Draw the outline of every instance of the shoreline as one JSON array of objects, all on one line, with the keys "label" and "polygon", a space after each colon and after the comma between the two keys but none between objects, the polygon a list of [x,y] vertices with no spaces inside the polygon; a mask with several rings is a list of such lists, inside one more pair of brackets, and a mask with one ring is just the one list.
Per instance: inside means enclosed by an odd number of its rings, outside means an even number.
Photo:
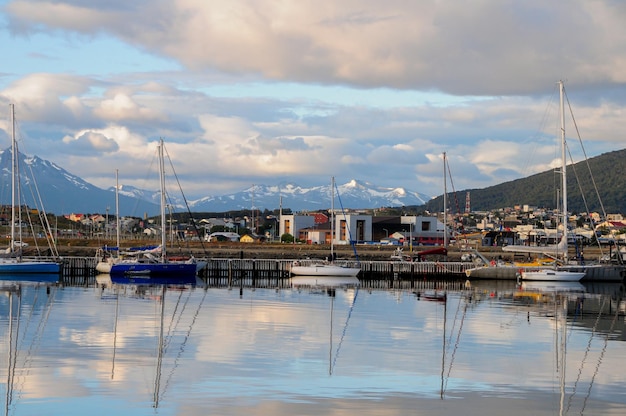
[{"label": "shoreline", "polygon": [[[210,243],[202,243],[197,242],[181,242],[168,248],[168,253],[176,256],[193,254],[195,257],[259,259],[302,259],[311,258],[322,259],[330,256],[330,245],[325,245],[270,243],[214,242]],[[391,256],[399,246],[381,245],[358,245],[354,247],[347,245],[335,245],[334,250],[338,259],[353,260],[357,258],[366,261],[378,261],[391,260]],[[95,256],[97,250],[106,245],[115,247],[115,241],[103,241],[84,239],[63,239],[58,242],[57,247],[60,257],[68,256],[87,257]],[[503,252],[501,247],[479,247],[478,251],[486,257],[501,258],[506,261],[511,261],[515,258],[519,259],[522,253],[515,257],[515,253]],[[449,246],[447,256],[440,255],[428,256],[424,260],[451,261],[460,261],[462,254],[472,250],[463,250],[455,246]],[[603,253],[608,253],[608,248],[601,251],[598,247],[584,247],[586,260],[597,259]],[[125,247],[159,244],[153,240],[128,240],[121,243]],[[405,246],[402,254],[416,256],[419,252],[431,249],[435,246],[417,246],[411,251],[409,247]],[[37,255],[37,251],[33,241],[24,240],[30,244],[24,251],[24,256]],[[49,249],[39,244],[39,251],[44,255],[49,255]],[[574,256],[575,252],[570,249],[570,256]]]}]

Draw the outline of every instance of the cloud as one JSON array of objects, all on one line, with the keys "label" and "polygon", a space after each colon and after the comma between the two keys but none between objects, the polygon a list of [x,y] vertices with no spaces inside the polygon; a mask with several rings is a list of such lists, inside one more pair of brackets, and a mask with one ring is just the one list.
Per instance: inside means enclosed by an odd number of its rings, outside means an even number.
[{"label": "cloud", "polygon": [[141,121],[159,121],[163,122],[167,121],[167,117],[159,112],[146,107],[138,105],[136,101],[130,96],[122,93],[116,93],[113,97],[101,101],[98,108],[94,108],[94,115],[107,120],[120,121],[124,120]]},{"label": "cloud", "polygon": [[16,80],[0,92],[0,99],[15,104],[16,110],[19,114],[19,120],[55,121],[59,117],[63,119],[67,117],[66,109],[62,102],[61,97],[66,96],[77,96],[87,93],[89,86],[94,83],[86,77],[63,74],[34,73]]},{"label": "cloud", "polygon": [[[626,28],[621,24],[626,18],[626,8],[611,1],[575,1],[565,10],[558,4],[532,0],[514,5],[489,0],[469,6],[442,2],[369,1],[333,3],[333,7],[321,7],[319,2],[303,1],[296,6],[280,2],[265,2],[261,8],[254,0],[233,1],[223,4],[198,0],[135,2],[130,6],[122,2],[78,4],[74,2],[22,0],[11,2],[7,7],[14,29],[34,31],[44,29],[65,30],[92,36],[107,33],[141,49],[175,59],[192,70],[218,69],[223,72],[260,74],[267,79],[361,86],[440,90],[455,94],[484,95],[514,94],[529,90],[543,91],[564,73],[581,84],[626,81],[625,61],[622,56]],[[604,65],[593,65],[600,57]]]},{"label": "cloud", "polygon": [[94,150],[96,153],[105,152],[109,153],[112,152],[116,152],[119,148],[118,144],[112,139],[99,132],[87,131],[81,133],[75,138],[67,136],[63,138],[63,142],[72,146],[72,150],[76,153],[92,153]]},{"label": "cloud", "polygon": [[[472,3],[373,1],[320,3],[306,0],[293,4],[244,0],[213,2],[195,0],[111,1],[105,2],[10,0],[4,10],[9,33],[0,31],[3,40],[21,44],[9,51],[20,62],[13,73],[0,74],[0,104],[15,103],[22,134],[47,158],[99,186],[109,186],[111,166],[120,168],[126,183],[137,185],[150,164],[158,138],[164,138],[181,178],[187,180],[186,192],[200,196],[240,190],[252,182],[274,184],[286,178],[303,185],[318,184],[332,172],[339,180],[357,178],[388,187],[400,186],[429,194],[441,193],[441,152],[447,152],[457,189],[483,187],[550,168],[555,149],[554,100],[548,108],[544,104],[557,79],[566,78],[572,85],[571,103],[590,156],[624,146],[621,135],[626,98],[624,76],[625,6],[609,1],[572,1],[568,8],[536,0],[513,4],[491,1]],[[41,57],[49,58],[40,72]]]}]

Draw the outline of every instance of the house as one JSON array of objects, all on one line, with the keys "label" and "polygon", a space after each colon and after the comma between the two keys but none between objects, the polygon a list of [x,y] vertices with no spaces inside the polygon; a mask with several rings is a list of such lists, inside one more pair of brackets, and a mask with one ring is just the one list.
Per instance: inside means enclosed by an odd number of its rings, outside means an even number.
[{"label": "house", "polygon": [[94,214],[89,217],[90,224],[91,224],[99,228],[101,228],[104,226],[102,225],[106,223],[107,218],[104,216],[100,214]]},{"label": "house", "polygon": [[[337,245],[375,241],[391,237],[396,240],[411,241],[417,245],[440,245],[444,243],[444,225],[436,217],[426,216],[375,216],[359,213],[342,213],[334,216],[334,227],[335,233],[333,243]],[[330,223],[317,223],[314,215],[282,215],[279,225],[280,234],[291,234],[297,239],[312,244],[330,244]],[[452,237],[448,228],[448,237],[451,242]]]},{"label": "house", "polygon": [[307,241],[306,235],[301,235],[301,230],[312,227],[316,224],[316,216],[312,215],[281,215],[279,222],[279,235],[289,234],[293,236],[297,239],[303,240]]},{"label": "house", "polygon": [[160,229],[150,227],[143,229],[143,234],[150,237],[159,236],[161,235],[161,233]]},{"label": "house", "polygon": [[86,215],[84,214],[79,214],[71,213],[73,214],[65,215],[64,217],[69,220],[75,222],[81,222],[85,219]]},{"label": "house", "polygon": [[[334,244],[350,244],[354,242],[372,241],[372,216],[361,214],[347,214],[335,215],[335,229]],[[283,216],[283,223],[281,220],[281,225],[288,226],[290,223],[291,217],[295,217],[298,225],[305,223],[312,224],[306,227],[300,227],[296,236],[297,239],[305,241],[309,244],[330,244],[331,240],[331,225],[329,221],[322,223],[315,223],[315,216]],[[306,217],[306,221],[302,218],[297,217]]]},{"label": "house", "polygon": [[353,242],[357,242],[372,241],[372,215],[354,214],[346,213],[348,214],[335,215],[335,233],[334,244],[350,244]]},{"label": "house", "polygon": [[261,242],[265,239],[264,238],[257,235],[251,234],[242,235],[239,241],[243,243],[250,243]]},{"label": "house", "polygon": [[310,214],[311,215],[315,218],[314,219],[315,224],[321,224],[328,223],[329,219],[328,215],[327,215],[324,213],[319,212]]},{"label": "house", "polygon": [[331,231],[330,222],[325,222],[327,223],[317,224],[312,227],[301,229],[299,235],[299,239],[307,242],[307,244],[330,244],[331,240]]}]

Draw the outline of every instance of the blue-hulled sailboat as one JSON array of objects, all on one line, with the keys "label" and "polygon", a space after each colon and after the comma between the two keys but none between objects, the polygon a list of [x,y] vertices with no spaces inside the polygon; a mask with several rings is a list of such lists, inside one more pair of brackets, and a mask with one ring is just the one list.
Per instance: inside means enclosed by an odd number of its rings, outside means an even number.
[{"label": "blue-hulled sailboat", "polygon": [[165,211],[166,203],[164,157],[164,143],[162,138],[158,147],[159,165],[161,191],[160,206],[161,222],[162,226],[161,235],[161,243],[159,253],[147,253],[143,255],[127,259],[120,260],[111,265],[110,272],[110,276],[130,276],[143,277],[147,279],[157,277],[161,278],[168,277],[183,279],[188,279],[196,276],[199,271],[206,266],[206,262],[198,261],[192,257],[190,259],[182,261],[169,261],[167,258],[165,225],[166,224]]}]

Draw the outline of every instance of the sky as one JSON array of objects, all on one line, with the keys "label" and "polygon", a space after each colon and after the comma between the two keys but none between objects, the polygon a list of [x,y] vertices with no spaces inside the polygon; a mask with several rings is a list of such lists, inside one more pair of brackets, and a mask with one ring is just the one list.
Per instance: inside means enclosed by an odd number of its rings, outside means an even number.
[{"label": "sky", "polygon": [[158,189],[157,180],[148,179],[158,141],[162,137],[187,198],[222,195],[247,189],[256,184],[273,185],[292,183],[305,187],[325,185],[333,175],[339,184],[355,179],[383,187],[399,187],[433,196],[443,194],[443,152],[447,153],[448,190],[482,188],[547,170],[559,163],[558,80],[565,81],[568,145],[574,161],[622,149],[626,95],[626,3],[612,0],[564,1],[366,0],[325,1],[215,0],[0,0],[0,41],[2,52],[0,87],[0,149],[10,147],[9,105],[14,103],[20,151],[48,160],[101,188],[114,187],[117,169],[120,183],[147,189]]}]

